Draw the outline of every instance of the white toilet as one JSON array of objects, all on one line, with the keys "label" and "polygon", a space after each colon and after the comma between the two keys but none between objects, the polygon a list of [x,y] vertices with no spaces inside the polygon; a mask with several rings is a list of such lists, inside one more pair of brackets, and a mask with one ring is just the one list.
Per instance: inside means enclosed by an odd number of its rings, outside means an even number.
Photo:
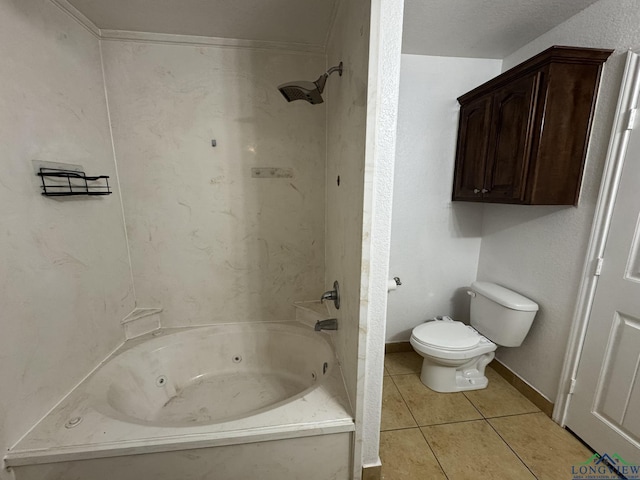
[{"label": "white toilet", "polygon": [[485,367],[493,360],[497,346],[512,347],[520,346],[527,334],[539,307],[535,302],[517,293],[493,283],[483,282],[474,282],[468,292],[471,297],[470,318],[471,327],[448,317],[427,321],[413,329],[410,342],[417,353],[424,357],[421,373],[421,382],[436,392],[455,392],[486,388],[488,381],[485,375]]}]

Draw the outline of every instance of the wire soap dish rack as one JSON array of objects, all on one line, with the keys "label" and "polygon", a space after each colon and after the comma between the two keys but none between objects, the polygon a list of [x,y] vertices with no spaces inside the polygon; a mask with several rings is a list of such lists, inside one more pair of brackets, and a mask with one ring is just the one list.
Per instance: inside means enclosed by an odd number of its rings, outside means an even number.
[{"label": "wire soap dish rack", "polygon": [[88,176],[82,171],[63,169],[40,167],[37,175],[42,179],[42,195],[47,196],[78,196],[82,195],[99,196],[110,195],[112,192],[108,182],[109,176],[104,175],[94,176]]}]

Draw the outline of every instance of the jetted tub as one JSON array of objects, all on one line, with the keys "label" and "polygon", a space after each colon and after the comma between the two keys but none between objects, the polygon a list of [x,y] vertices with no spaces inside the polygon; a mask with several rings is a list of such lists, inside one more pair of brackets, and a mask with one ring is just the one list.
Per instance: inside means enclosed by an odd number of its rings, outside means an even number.
[{"label": "jetted tub", "polygon": [[4,465],[15,469],[16,479],[152,479],[199,478],[211,471],[216,479],[271,478],[349,478],[353,422],[340,370],[327,333],[320,333],[298,322],[283,323],[233,324],[161,331],[127,342],[69,395],[7,454]]}]

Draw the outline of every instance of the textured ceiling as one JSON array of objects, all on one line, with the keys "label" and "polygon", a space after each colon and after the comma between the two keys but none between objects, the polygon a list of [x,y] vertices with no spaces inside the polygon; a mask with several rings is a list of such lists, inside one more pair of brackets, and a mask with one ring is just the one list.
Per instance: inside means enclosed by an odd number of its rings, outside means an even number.
[{"label": "textured ceiling", "polygon": [[598,0],[405,0],[405,7],[403,41],[402,53],[445,56],[457,56],[502,59]]},{"label": "textured ceiling", "polygon": [[[271,42],[281,42],[307,45],[324,48],[337,0],[67,0],[102,29],[204,36]],[[405,13],[403,43],[403,52],[416,54],[489,58],[503,58],[598,0],[405,0]]]}]

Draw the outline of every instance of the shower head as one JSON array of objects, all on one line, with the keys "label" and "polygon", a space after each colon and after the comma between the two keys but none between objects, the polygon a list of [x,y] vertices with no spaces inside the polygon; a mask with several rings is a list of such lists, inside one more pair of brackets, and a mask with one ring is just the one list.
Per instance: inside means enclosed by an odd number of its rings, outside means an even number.
[{"label": "shower head", "polygon": [[331,68],[314,82],[304,81],[296,81],[283,84],[278,86],[278,88],[285,99],[289,102],[296,100],[305,100],[312,104],[316,104],[323,103],[322,94],[327,80],[330,75],[337,71],[341,77],[342,76],[343,68],[343,64],[341,61],[339,65]]},{"label": "shower head", "polygon": [[312,104],[324,103],[321,94],[321,92],[315,82],[303,81],[295,81],[280,85],[278,88],[286,100],[289,102],[296,100],[305,100]]}]

